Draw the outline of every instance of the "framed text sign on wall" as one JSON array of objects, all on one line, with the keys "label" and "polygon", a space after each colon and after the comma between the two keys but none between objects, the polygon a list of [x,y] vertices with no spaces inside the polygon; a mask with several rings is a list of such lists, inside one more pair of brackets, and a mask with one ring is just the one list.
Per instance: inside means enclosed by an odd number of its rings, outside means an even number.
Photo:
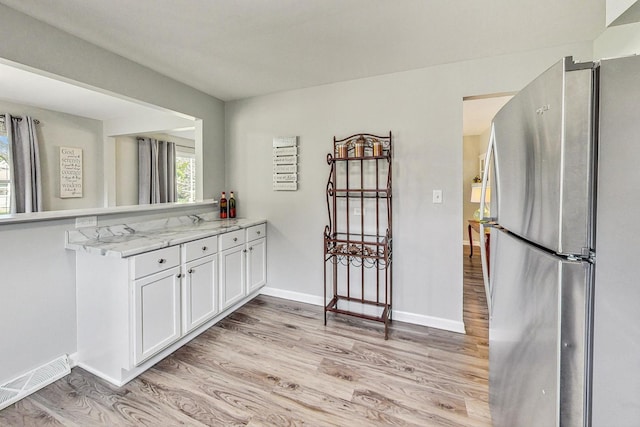
[{"label": "framed text sign on wall", "polygon": [[273,191],[296,191],[298,174],[297,167],[297,136],[291,137],[277,137],[273,139]]},{"label": "framed text sign on wall", "polygon": [[64,147],[60,147],[60,198],[79,198],[83,197],[83,156],[82,149],[78,148]]}]

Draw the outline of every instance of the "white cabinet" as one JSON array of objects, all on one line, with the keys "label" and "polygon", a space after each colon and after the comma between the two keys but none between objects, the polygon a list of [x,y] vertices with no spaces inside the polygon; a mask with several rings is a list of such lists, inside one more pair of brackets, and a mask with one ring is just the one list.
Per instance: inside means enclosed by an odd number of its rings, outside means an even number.
[{"label": "white cabinet", "polygon": [[222,235],[220,239],[220,276],[221,298],[221,310],[225,309],[256,291],[266,283],[266,224],[261,224],[251,227]]},{"label": "white cabinet", "polygon": [[132,257],[129,262],[131,279],[130,286],[132,293],[132,322],[133,362],[136,366],[177,340],[181,336],[180,323],[180,251],[178,247],[170,247]]},{"label": "white cabinet", "polygon": [[77,324],[78,350],[75,356],[79,366],[118,386],[132,379],[229,313],[232,307],[243,303],[265,283],[266,262],[266,224],[255,226],[144,253],[126,258],[103,256],[82,252],[76,253]]},{"label": "white cabinet", "polygon": [[133,286],[133,322],[134,364],[137,365],[155,354],[180,338],[181,334],[180,321],[180,267],[177,266],[169,269],[134,281]]},{"label": "white cabinet", "polygon": [[184,263],[182,275],[183,279],[182,308],[182,330],[185,335],[212,318],[218,313],[218,264],[217,255],[218,237],[215,236],[183,244],[183,257]]},{"label": "white cabinet", "polygon": [[247,257],[247,292],[251,293],[266,284],[266,238],[261,238],[247,243],[248,249],[246,253]]},{"label": "white cabinet", "polygon": [[181,270],[181,246],[175,246],[152,251],[127,258],[100,256],[84,252],[77,252],[76,259],[77,339],[77,358],[79,366],[117,385],[121,385],[136,375],[137,367],[151,363],[154,356],[176,343],[182,338],[181,323]]},{"label": "white cabinet", "polygon": [[231,247],[220,252],[220,277],[221,299],[221,310],[224,310],[243,298],[246,294],[245,285],[246,251],[243,238],[241,244],[236,246]]},{"label": "white cabinet", "polygon": [[129,258],[130,262],[130,274],[131,278],[136,279],[166,270],[169,268],[177,266],[180,264],[180,251],[179,247],[169,247],[167,248],[152,251]]},{"label": "white cabinet", "polygon": [[267,224],[264,223],[249,227],[246,230],[246,240],[248,241],[252,241],[261,238],[266,237],[266,225]]}]

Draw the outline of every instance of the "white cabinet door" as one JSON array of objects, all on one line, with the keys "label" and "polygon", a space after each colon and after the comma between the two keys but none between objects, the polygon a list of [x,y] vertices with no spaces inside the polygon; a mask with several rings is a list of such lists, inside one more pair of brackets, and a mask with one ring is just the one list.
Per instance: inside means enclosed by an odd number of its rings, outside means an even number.
[{"label": "white cabinet door", "polygon": [[252,241],[247,244],[248,248],[247,257],[247,286],[248,288],[247,293],[251,293],[262,286],[266,283],[266,238],[262,238]]},{"label": "white cabinet door", "polygon": [[244,245],[240,245],[225,250],[220,253],[220,277],[221,299],[221,311],[242,299],[246,295],[245,282],[245,252],[246,250]]},{"label": "white cabinet door", "polygon": [[185,267],[183,295],[183,333],[187,333],[213,317],[218,311],[218,290],[217,267],[217,255],[211,255],[186,263]]},{"label": "white cabinet door", "polygon": [[180,267],[176,267],[133,281],[133,306],[134,314],[133,318],[134,364],[137,365],[152,356],[180,338],[181,334],[180,325]]}]

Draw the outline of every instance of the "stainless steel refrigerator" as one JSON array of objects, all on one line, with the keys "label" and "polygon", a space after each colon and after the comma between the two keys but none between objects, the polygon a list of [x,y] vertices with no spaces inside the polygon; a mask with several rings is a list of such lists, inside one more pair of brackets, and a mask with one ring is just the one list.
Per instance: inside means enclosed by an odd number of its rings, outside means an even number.
[{"label": "stainless steel refrigerator", "polygon": [[[640,426],[640,234],[636,218],[640,212],[640,57],[628,58],[576,64],[570,57],[560,61],[523,89],[497,113],[493,120],[483,187],[491,185],[490,228],[490,269],[484,268],[490,319],[490,405],[494,426]],[[483,263],[488,259],[481,244]]]}]

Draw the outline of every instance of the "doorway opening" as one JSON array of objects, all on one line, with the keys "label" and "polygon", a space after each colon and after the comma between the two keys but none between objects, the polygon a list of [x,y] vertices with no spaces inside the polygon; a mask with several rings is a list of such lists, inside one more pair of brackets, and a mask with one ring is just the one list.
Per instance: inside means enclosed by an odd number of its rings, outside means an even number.
[{"label": "doorway opening", "polygon": [[482,178],[485,157],[490,135],[491,122],[496,113],[512,98],[513,94],[494,94],[490,95],[467,97],[463,98],[463,175],[462,179],[463,187],[463,245],[469,246],[468,251],[474,246],[473,256],[479,255],[479,236],[476,230],[472,230],[471,236],[468,231],[469,220],[477,219],[480,200],[477,191],[473,191]]},{"label": "doorway opening", "polygon": [[[463,164],[462,188],[463,201],[462,230],[463,242],[463,319],[467,334],[477,335],[482,338],[486,337],[488,346],[488,315],[480,253],[479,219],[481,178],[484,172],[484,163],[490,136],[492,118],[514,95],[502,93],[489,95],[467,97],[463,98],[463,137],[462,146]],[[486,321],[476,322],[480,313],[480,319],[486,316]]]}]

